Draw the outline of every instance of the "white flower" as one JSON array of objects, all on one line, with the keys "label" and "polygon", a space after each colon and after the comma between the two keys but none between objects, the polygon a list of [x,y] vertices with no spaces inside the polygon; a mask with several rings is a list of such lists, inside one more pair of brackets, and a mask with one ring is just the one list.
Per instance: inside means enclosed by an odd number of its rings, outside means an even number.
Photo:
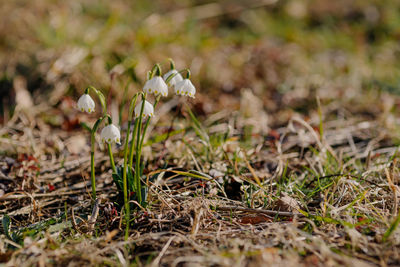
[{"label": "white flower", "polygon": [[[154,115],[154,108],[152,104],[145,100],[145,102],[142,117],[143,115],[143,119],[144,118],[148,116],[150,116],[150,117]],[[140,101],[140,103],[136,105],[135,109],[134,110],[135,116],[136,118],[139,117],[141,110],[142,105],[142,101]]]},{"label": "white flower", "polygon": [[108,125],[102,129],[101,134],[100,134],[102,142],[106,142],[110,144],[114,142],[118,144],[120,144],[120,132],[118,128],[114,125],[112,124],[110,124]]},{"label": "white flower", "polygon": [[151,79],[147,81],[146,82],[144,86],[143,91],[146,93],[152,93],[155,95],[161,95],[165,97],[168,95],[168,86],[160,76],[156,76]]},{"label": "white flower", "polygon": [[77,103],[77,106],[80,111],[85,112],[83,111],[90,113],[95,111],[95,103],[93,99],[88,95],[90,94],[83,94],[79,99]]},{"label": "white flower", "polygon": [[194,86],[190,80],[188,79],[184,79],[176,84],[174,89],[176,94],[178,95],[187,96],[194,98],[195,96],[196,90]]},{"label": "white flower", "polygon": [[165,81],[167,80],[169,76],[174,75],[169,81],[167,84],[169,86],[175,86],[176,84],[177,83],[183,80],[183,79],[180,73],[175,69],[172,69],[165,74],[164,74],[163,78]]}]

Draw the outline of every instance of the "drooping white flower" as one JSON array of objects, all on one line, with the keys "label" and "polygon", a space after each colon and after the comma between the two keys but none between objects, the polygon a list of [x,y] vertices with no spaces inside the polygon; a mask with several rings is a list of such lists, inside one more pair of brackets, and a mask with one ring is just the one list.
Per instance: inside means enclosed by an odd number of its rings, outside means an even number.
[{"label": "drooping white flower", "polygon": [[87,112],[90,113],[95,111],[95,103],[93,99],[91,98],[89,94],[83,94],[79,99],[77,103],[77,106],[79,110],[83,112]]},{"label": "drooping white flower", "polygon": [[166,73],[163,77],[164,81],[167,81],[168,77],[172,76],[170,75],[176,75],[172,77],[167,83],[168,86],[175,86],[176,84],[177,83],[183,80],[183,79],[180,73],[175,69],[172,69]]},{"label": "drooping white flower", "polygon": [[118,128],[114,125],[112,124],[110,124],[108,125],[102,129],[101,134],[100,134],[102,142],[106,142],[110,144],[114,142],[118,144],[120,144],[120,132]]},{"label": "drooping white flower", "polygon": [[168,87],[164,80],[160,77],[162,76],[156,76],[145,82],[143,90],[144,92],[149,94],[151,93],[157,96],[157,95],[161,95],[165,97],[168,95]]},{"label": "drooping white flower", "polygon": [[178,95],[187,96],[194,98],[195,96],[196,90],[194,86],[190,80],[188,79],[184,79],[176,84],[174,89],[176,94]]},{"label": "drooping white flower", "polygon": [[[148,116],[150,116],[150,117],[154,115],[154,108],[152,104],[145,100],[145,102],[142,117],[144,118]],[[142,105],[142,101],[140,101],[136,106],[134,110],[135,116],[136,118],[139,117],[141,110]]]}]

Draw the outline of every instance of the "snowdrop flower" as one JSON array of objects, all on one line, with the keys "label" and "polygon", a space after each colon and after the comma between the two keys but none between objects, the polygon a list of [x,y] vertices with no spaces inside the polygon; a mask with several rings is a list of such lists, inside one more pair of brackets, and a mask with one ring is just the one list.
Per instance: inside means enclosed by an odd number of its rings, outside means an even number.
[{"label": "snowdrop flower", "polygon": [[77,106],[79,110],[83,112],[87,112],[90,113],[95,111],[95,104],[94,100],[89,96],[91,95],[84,93],[79,99],[77,103]]},{"label": "snowdrop flower", "polygon": [[161,95],[165,97],[168,95],[168,87],[164,80],[159,76],[156,75],[145,83],[143,90],[144,92],[149,94],[152,93],[157,96],[157,95]]},{"label": "snowdrop flower", "polygon": [[114,142],[118,144],[120,144],[120,132],[118,128],[114,125],[112,124],[110,124],[108,125],[102,129],[101,134],[100,134],[102,142],[106,142],[110,144]]},{"label": "snowdrop flower", "polygon": [[169,77],[172,75],[176,75],[172,77],[167,83],[168,86],[175,86],[176,84],[177,83],[183,80],[183,79],[180,73],[175,69],[172,69],[166,73],[163,77],[163,78],[166,82],[168,78]]},{"label": "snowdrop flower", "polygon": [[190,80],[188,79],[184,79],[176,84],[174,89],[176,94],[178,95],[187,96],[194,98],[195,96],[196,90],[194,86]]},{"label": "snowdrop flower", "polygon": [[[154,108],[152,104],[145,100],[145,102],[142,117],[143,115],[143,119],[144,118],[148,116],[150,116],[150,117],[154,115]],[[141,111],[142,103],[143,99],[139,104],[137,104],[134,110],[135,116],[135,118],[139,117]]]}]

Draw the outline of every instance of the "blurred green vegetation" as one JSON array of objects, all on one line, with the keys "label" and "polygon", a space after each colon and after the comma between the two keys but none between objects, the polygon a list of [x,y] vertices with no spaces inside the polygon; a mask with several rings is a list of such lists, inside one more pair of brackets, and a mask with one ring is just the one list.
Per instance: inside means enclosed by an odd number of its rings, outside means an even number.
[{"label": "blurred green vegetation", "polygon": [[[106,90],[111,86],[110,71],[117,65],[122,66],[125,72],[137,82],[136,87],[140,88],[147,71],[155,61],[165,62],[168,57],[175,58],[178,68],[190,67],[201,98],[215,104],[228,99],[214,97],[223,94],[229,95],[234,107],[241,88],[251,88],[257,96],[261,97],[267,109],[272,110],[320,95],[322,99],[352,99],[360,97],[365,89],[377,89],[399,94],[399,73],[400,3],[396,1],[296,0],[274,1],[259,0],[245,1],[128,1],[124,0],[106,1],[60,1],[46,0],[36,1],[21,0],[3,2],[0,9],[0,86],[1,104],[13,105],[12,85],[16,76],[23,76],[37,103],[48,99],[47,94],[60,86],[64,87],[64,95],[79,94],[89,83]],[[300,95],[295,93],[294,102],[286,100],[285,95],[300,89]],[[211,105],[209,111],[216,109]]]}]

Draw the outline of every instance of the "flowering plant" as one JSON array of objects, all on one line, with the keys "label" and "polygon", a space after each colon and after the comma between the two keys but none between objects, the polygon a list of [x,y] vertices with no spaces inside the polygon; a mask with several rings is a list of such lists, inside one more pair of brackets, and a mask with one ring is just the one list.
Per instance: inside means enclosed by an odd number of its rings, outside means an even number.
[{"label": "flowering plant", "polygon": [[[93,87],[89,87],[85,90],[85,94],[80,97],[77,104],[77,108],[81,111],[90,113],[95,111],[95,103],[89,94],[91,90],[97,95],[102,106],[103,115],[97,120],[91,130],[91,174],[92,196],[96,200],[96,185],[94,159],[95,147],[95,135],[101,123],[105,120],[106,125],[101,131],[100,137],[102,142],[107,144],[108,152],[114,181],[123,198],[126,228],[125,237],[128,238],[130,217],[130,200],[136,200],[139,205],[146,206],[147,187],[141,182],[141,178],[143,169],[141,161],[141,157],[144,138],[151,119],[155,114],[155,109],[161,97],[168,97],[168,87],[174,87],[174,91],[178,95],[194,97],[196,92],[195,88],[190,80],[190,72],[187,68],[178,72],[175,68],[174,62],[170,60],[171,69],[167,73],[162,76],[160,64],[156,64],[148,74],[148,78],[143,88],[143,92],[137,92],[130,101],[128,115],[128,124],[124,142],[123,165],[117,167],[115,166],[112,148],[113,143],[120,144],[121,140],[121,135],[120,131],[112,122],[112,118],[107,113],[107,107],[104,95],[100,91]],[[155,98],[154,105],[147,101],[148,94],[154,94]],[[182,71],[187,73],[185,79],[181,76]]]}]

